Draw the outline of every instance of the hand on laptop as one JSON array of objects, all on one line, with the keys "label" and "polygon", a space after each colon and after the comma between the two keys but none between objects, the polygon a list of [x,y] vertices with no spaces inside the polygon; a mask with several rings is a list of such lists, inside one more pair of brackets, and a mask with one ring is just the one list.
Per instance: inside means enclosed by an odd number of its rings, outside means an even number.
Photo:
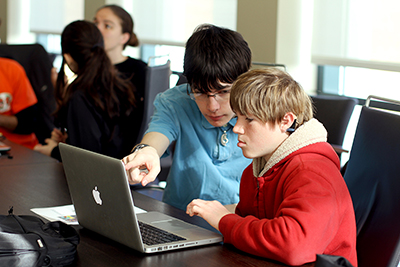
[{"label": "hand on laptop", "polygon": [[187,208],[186,213],[192,216],[196,215],[201,217],[204,219],[212,226],[216,229],[219,230],[219,223],[222,217],[223,217],[228,214],[231,214],[226,207],[223,206],[220,202],[216,201],[207,201],[199,199],[196,199],[192,201],[192,202],[188,204]]},{"label": "hand on laptop", "polygon": [[155,148],[149,146],[141,149],[133,153],[122,159],[125,165],[128,175],[128,180],[130,184],[135,184],[140,183],[144,186],[153,181],[154,181],[161,169],[160,164],[160,158]]}]

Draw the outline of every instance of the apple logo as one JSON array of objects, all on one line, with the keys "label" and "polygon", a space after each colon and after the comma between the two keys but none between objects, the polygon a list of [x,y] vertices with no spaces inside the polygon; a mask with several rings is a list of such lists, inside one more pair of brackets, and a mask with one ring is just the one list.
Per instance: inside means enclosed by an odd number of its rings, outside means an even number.
[{"label": "apple logo", "polygon": [[100,192],[98,190],[96,185],[95,187],[92,191],[93,197],[95,201],[98,205],[102,205],[102,200],[100,196]]}]

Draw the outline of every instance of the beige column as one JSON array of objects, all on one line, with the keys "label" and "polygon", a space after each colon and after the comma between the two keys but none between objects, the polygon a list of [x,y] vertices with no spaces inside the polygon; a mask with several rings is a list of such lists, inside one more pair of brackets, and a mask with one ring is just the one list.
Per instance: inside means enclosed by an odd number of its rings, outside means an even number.
[{"label": "beige column", "polygon": [[0,0],[0,17],[1,21],[0,30],[0,37],[1,43],[6,43],[7,31],[7,14],[8,4],[8,0]]},{"label": "beige column", "polygon": [[84,19],[87,20],[92,21],[95,15],[96,10],[100,7],[106,4],[106,1],[104,0],[85,0],[84,3]]},{"label": "beige column", "polygon": [[237,31],[242,34],[244,38],[248,43],[252,51],[253,59],[254,62],[259,62],[276,63],[277,51],[277,32],[278,10],[278,0],[238,0],[237,17]]},{"label": "beige column", "polygon": [[306,91],[311,93],[316,91],[316,82],[317,70],[315,65],[311,63],[312,30],[313,26],[313,12],[314,0],[238,0],[237,17],[237,31],[241,33],[250,46],[253,56],[253,62],[284,64],[287,70],[303,87]]}]

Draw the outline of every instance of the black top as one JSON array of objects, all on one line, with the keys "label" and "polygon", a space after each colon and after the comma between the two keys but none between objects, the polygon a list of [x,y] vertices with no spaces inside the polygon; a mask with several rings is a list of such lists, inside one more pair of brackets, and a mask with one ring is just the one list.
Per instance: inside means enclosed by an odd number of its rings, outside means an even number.
[{"label": "black top", "polygon": [[[67,105],[60,112],[58,118],[61,127],[67,129],[68,138],[66,142],[71,145],[116,158],[120,159],[129,154],[135,144],[140,126],[137,122],[138,118],[135,109],[128,118],[121,114],[120,118],[112,120],[108,118],[107,114],[97,106],[95,104],[92,98],[86,96],[83,91],[79,90],[74,92]],[[51,156],[61,161],[61,159],[58,147],[52,150]]]},{"label": "black top", "polygon": [[[124,79],[130,79],[133,84],[135,88],[135,95],[137,106],[136,110],[136,114],[142,118],[143,118],[145,85],[147,65],[145,62],[129,57],[125,61],[114,65],[121,74]],[[142,119],[140,119],[141,124]]]},{"label": "black top", "polygon": [[[93,100],[86,97],[82,90],[75,92],[67,106],[63,111],[58,119],[60,128],[67,128],[68,138],[67,143],[79,147],[102,154],[121,159],[129,153],[136,143],[143,119],[144,107],[144,98],[145,84],[147,64],[142,61],[129,57],[125,61],[114,65],[121,74],[124,79],[130,79],[134,86],[136,103],[136,107],[128,118],[119,119],[117,122],[104,119],[108,117],[100,108],[95,106]],[[61,161],[61,158],[58,147],[52,150],[51,156]]]}]

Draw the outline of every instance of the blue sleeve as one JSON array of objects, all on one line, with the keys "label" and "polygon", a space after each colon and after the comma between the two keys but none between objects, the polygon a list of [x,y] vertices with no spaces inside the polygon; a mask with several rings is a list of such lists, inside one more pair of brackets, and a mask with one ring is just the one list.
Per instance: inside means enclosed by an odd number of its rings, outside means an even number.
[{"label": "blue sleeve", "polygon": [[154,113],[150,122],[149,127],[146,133],[151,132],[158,132],[164,135],[169,139],[170,143],[174,141],[179,138],[181,127],[188,116],[188,107],[190,104],[191,99],[185,96],[182,91],[182,87],[186,87],[186,85],[181,86],[169,89],[166,91],[157,95],[154,104],[155,108]]}]

